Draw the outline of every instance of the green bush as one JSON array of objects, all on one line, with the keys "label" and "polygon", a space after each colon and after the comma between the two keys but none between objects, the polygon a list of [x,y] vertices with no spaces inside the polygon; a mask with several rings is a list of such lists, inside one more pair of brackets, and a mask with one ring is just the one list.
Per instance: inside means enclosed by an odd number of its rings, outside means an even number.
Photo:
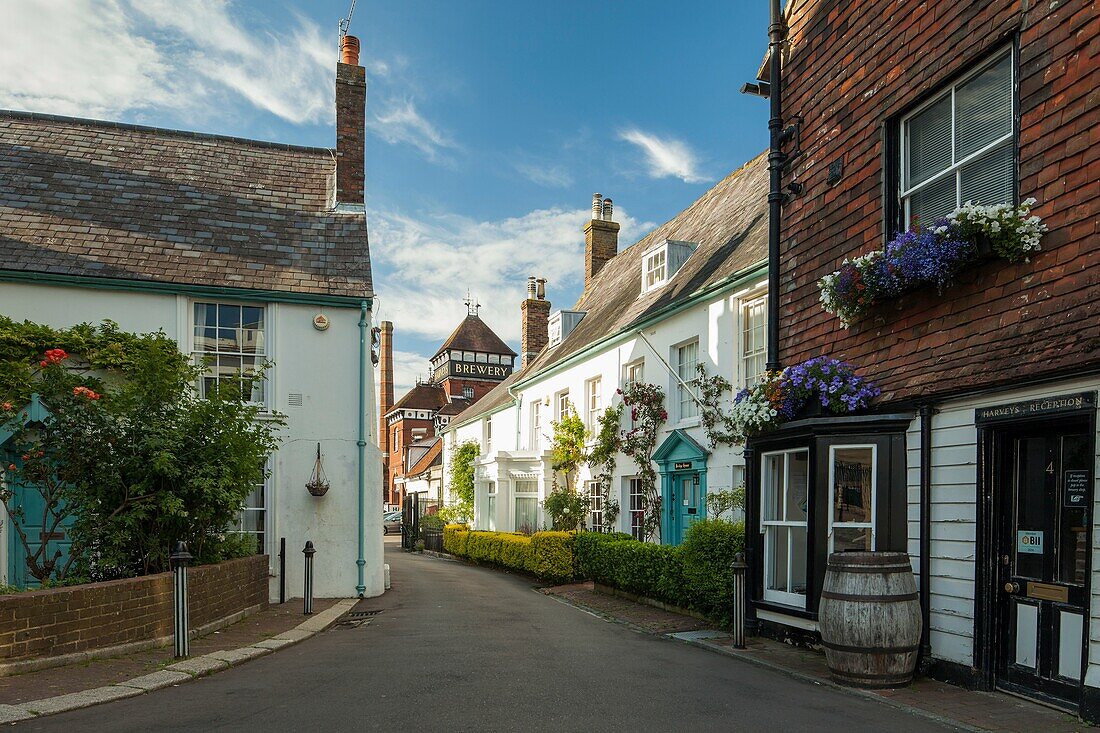
[{"label": "green bush", "polygon": [[419,526],[421,530],[426,529],[441,530],[445,528],[446,522],[437,514],[427,514],[419,518]]},{"label": "green bush", "polygon": [[554,583],[562,583],[572,581],[576,576],[576,564],[573,552],[574,533],[557,531],[536,532],[531,538],[533,557],[533,566],[531,570],[538,577]]},{"label": "green bush", "polygon": [[530,537],[519,534],[501,534],[500,539],[499,564],[510,568],[533,572],[533,558],[532,541]]},{"label": "green bush", "polygon": [[575,578],[575,565],[572,546],[573,533],[561,532],[538,532],[531,536],[515,533],[469,531],[462,525],[447,525],[444,529],[444,549],[454,555],[468,558],[477,562],[501,566],[530,573],[545,581],[553,583],[567,582]]},{"label": "green bush", "polygon": [[445,551],[458,556],[465,556],[467,552],[469,533],[467,526],[463,524],[449,524],[444,526],[444,540],[443,545]]},{"label": "green bush", "polygon": [[721,623],[728,623],[730,614],[729,602],[732,595],[732,574],[729,566],[735,554],[744,548],[744,524],[718,520],[700,520],[690,527],[682,546],[676,547],[640,542],[621,534],[579,533],[574,542],[578,574],[599,583],[649,598],[696,611]]}]

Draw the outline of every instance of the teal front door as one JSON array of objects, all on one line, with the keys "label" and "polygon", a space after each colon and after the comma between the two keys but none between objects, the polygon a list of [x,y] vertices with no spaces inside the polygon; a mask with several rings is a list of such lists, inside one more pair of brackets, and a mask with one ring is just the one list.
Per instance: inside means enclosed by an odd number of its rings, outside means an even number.
[{"label": "teal front door", "polygon": [[699,473],[673,473],[671,481],[673,489],[670,497],[669,518],[670,535],[667,543],[677,545],[682,543],[688,529],[692,523],[705,516],[705,512],[702,503],[701,479]]},{"label": "teal front door", "polygon": [[[60,550],[61,555],[56,562],[56,568],[64,568],[68,558],[71,541],[68,530],[73,518],[67,517],[54,527],[54,513],[45,511],[45,498],[35,487],[16,482],[10,487],[13,492],[12,505],[15,515],[8,520],[17,524],[27,539],[26,547],[14,525],[6,532],[8,539],[8,583],[21,588],[34,588],[40,585],[39,580],[32,575],[27,564],[28,555],[33,557],[44,542],[47,546],[37,561],[40,567]],[[17,466],[22,462],[15,458]]]}]

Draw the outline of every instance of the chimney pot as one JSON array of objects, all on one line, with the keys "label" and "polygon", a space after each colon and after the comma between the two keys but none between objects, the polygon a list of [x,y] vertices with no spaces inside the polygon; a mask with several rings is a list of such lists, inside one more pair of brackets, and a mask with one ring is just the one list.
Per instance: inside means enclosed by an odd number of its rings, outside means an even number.
[{"label": "chimney pot", "polygon": [[593,220],[597,220],[601,218],[602,212],[602,195],[599,193],[594,193],[592,200],[592,210],[593,214],[592,216]]},{"label": "chimney pot", "polygon": [[529,276],[527,283],[527,296],[529,300],[536,298],[536,293],[537,289],[536,278],[533,276]]},{"label": "chimney pot", "polygon": [[536,296],[538,300],[545,300],[546,295],[545,288],[547,281],[545,278],[539,278],[536,280],[537,286]]},{"label": "chimney pot", "polygon": [[341,39],[340,47],[341,51],[341,63],[349,65],[357,66],[359,61],[360,41],[356,36],[344,35]]},{"label": "chimney pot", "polygon": [[602,211],[602,218],[606,221],[612,221],[613,213],[613,203],[611,198],[605,198],[603,202]]}]

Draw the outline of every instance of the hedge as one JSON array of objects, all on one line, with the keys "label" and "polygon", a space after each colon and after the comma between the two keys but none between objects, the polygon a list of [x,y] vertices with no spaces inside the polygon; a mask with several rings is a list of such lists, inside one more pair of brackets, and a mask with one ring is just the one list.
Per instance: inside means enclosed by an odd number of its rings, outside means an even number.
[{"label": "hedge", "polygon": [[444,550],[459,557],[465,557],[478,562],[495,565],[530,573],[543,580],[553,583],[569,582],[577,577],[573,549],[574,533],[553,531],[537,532],[532,537],[523,534],[467,530],[465,525],[452,524],[444,527]]},{"label": "hedge", "polygon": [[733,579],[730,565],[736,553],[744,551],[744,524],[721,520],[701,520],[691,525],[681,546],[676,547],[640,542],[626,536],[585,533],[577,535],[574,545],[578,574],[595,582],[673,605],[693,610],[720,623],[727,624],[732,620],[730,602],[733,590]]}]

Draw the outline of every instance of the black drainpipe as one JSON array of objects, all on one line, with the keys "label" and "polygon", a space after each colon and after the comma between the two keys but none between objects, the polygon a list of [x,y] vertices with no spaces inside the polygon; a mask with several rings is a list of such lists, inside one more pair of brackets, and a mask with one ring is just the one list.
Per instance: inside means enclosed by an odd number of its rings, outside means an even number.
[{"label": "black drainpipe", "polygon": [[782,171],[786,156],[782,151],[782,95],[781,60],[786,31],[780,0],[771,0],[771,15],[769,29],[770,66],[769,83],[770,118],[769,122],[770,142],[769,162],[770,186],[768,197],[769,209],[769,234],[768,255],[769,259],[767,341],[767,370],[776,371],[780,369],[779,352],[779,264],[782,204],[783,200],[782,183]]},{"label": "black drainpipe", "polygon": [[919,654],[921,672],[926,674],[931,664],[930,627],[930,554],[932,459],[932,417],[935,411],[932,404],[926,403],[919,406],[920,424],[920,518],[919,541],[919,596],[922,619],[922,627]]}]

